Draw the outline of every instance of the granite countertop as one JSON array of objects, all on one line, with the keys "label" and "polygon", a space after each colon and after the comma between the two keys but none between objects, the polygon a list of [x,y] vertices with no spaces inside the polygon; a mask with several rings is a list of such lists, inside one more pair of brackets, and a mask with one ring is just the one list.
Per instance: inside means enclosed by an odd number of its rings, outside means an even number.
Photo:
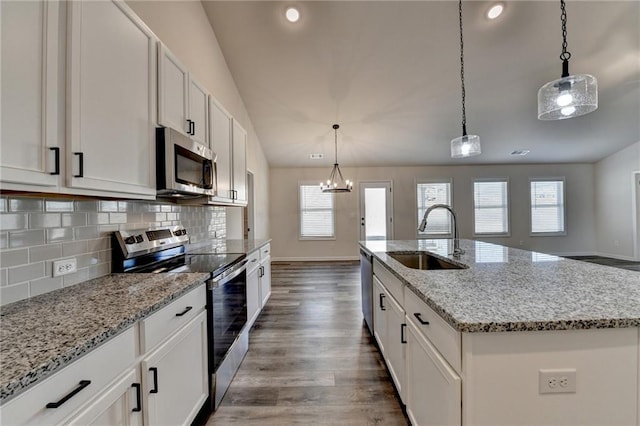
[{"label": "granite countertop", "polygon": [[113,274],[95,279],[73,286],[3,306],[0,311],[0,403],[4,403],[40,380],[50,375],[130,327],[139,320],[151,314],[192,289],[204,283],[210,274],[198,273],[178,274]]},{"label": "granite countertop", "polygon": [[[449,256],[452,240],[360,241],[361,247],[372,254],[410,289],[447,321],[453,328],[461,332],[491,332],[636,327],[640,327],[640,273],[477,241],[460,240],[461,247],[467,252],[458,259]],[[410,251],[426,250],[444,259],[466,265],[468,269],[452,270],[418,270],[405,267],[386,253],[392,251]]]},{"label": "granite countertop", "polygon": [[247,254],[254,251],[271,242],[271,239],[242,240],[240,239],[215,239],[217,240],[208,241],[201,243],[197,243],[190,245],[187,249],[188,252],[196,251],[200,253],[209,253],[213,254],[220,253],[220,254],[227,253],[236,253]]}]

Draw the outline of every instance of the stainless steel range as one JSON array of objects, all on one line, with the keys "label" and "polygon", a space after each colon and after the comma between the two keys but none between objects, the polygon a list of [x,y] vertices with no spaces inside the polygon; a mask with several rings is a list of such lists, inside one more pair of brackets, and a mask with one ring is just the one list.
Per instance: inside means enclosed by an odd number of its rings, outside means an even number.
[{"label": "stainless steel range", "polygon": [[186,246],[189,240],[187,230],[181,227],[176,226],[157,229],[127,230],[117,231],[113,234],[112,245],[112,268],[114,273],[163,273],[200,272],[211,273],[207,283],[207,301],[210,392],[209,402],[211,410],[215,410],[220,403],[248,349],[246,281],[246,255],[242,253],[215,253],[213,249],[202,248],[196,251],[187,251]]}]

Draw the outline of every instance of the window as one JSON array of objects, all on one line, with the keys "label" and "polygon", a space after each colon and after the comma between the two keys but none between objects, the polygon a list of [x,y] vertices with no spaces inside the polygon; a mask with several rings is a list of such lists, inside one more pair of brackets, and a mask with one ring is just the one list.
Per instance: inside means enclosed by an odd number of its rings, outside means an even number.
[{"label": "window", "polygon": [[300,231],[300,239],[331,239],[335,238],[334,218],[334,197],[332,193],[323,193],[317,183],[313,184],[299,184]]},{"label": "window", "polygon": [[498,179],[484,180],[474,180],[474,235],[497,235],[501,236],[509,234],[508,190],[508,181],[505,179]]},{"label": "window", "polygon": [[564,189],[564,178],[556,178],[552,179],[531,179],[530,184],[530,214],[531,234],[542,235],[565,235],[565,209],[564,202],[565,198]]},{"label": "window", "polygon": [[[437,181],[418,181],[417,186],[417,220],[416,227],[420,225],[426,210],[431,206],[435,204],[441,204],[452,205],[451,186],[451,180],[441,180]],[[451,236],[452,232],[451,217],[450,213],[444,209],[436,209],[429,214],[429,218],[425,232],[417,231],[419,237],[423,236],[444,237]]]}]

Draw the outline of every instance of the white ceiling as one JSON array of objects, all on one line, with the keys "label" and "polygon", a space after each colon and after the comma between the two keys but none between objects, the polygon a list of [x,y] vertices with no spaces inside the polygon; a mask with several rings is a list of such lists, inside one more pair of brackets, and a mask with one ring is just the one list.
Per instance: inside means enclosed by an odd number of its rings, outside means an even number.
[{"label": "white ceiling", "polygon": [[[304,1],[300,2],[242,1],[202,1],[271,167],[324,167],[334,163],[333,123],[341,124],[338,134],[338,160],[342,166],[372,166],[560,162],[594,162],[640,140],[640,1],[567,1],[568,28],[568,49],[572,54],[569,72],[593,74],[599,82],[599,108],[592,114],[567,120],[547,122],[537,120],[537,91],[544,83],[561,77],[560,7],[558,1],[508,1],[503,16],[491,22],[483,14],[493,2],[465,1],[464,20],[466,104],[468,133],[481,136],[483,155],[466,159],[450,159],[450,139],[461,135],[461,115],[458,18],[458,1]],[[301,20],[295,25],[284,20],[285,7],[295,3],[301,11]],[[532,151],[525,157],[514,157],[509,154],[518,148]],[[310,153],[324,153],[324,160],[309,160]]]}]

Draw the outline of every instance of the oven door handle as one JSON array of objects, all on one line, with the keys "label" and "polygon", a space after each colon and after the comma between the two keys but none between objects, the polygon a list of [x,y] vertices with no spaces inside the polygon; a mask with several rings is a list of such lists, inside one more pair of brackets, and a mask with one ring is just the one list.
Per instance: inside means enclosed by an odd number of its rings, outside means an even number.
[{"label": "oven door handle", "polygon": [[243,260],[241,263],[234,267],[232,271],[228,274],[227,272],[223,273],[217,277],[215,277],[210,280],[209,289],[217,288],[225,284],[235,278],[239,275],[246,271],[246,265],[249,260]]}]

